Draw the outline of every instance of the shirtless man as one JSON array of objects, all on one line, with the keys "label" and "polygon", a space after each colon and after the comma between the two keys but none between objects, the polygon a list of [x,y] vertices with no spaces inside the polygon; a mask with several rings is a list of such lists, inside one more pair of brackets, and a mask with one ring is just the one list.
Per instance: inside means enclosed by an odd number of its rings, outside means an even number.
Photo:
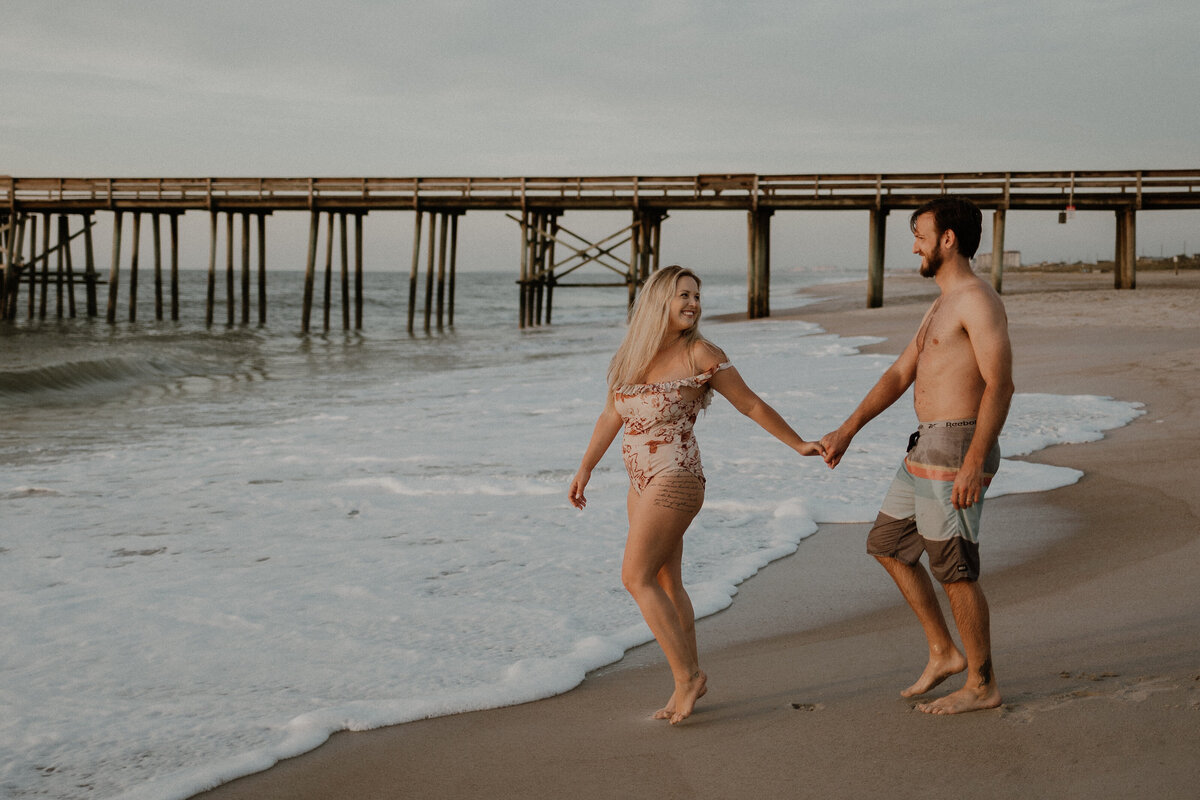
[{"label": "shirtless man", "polygon": [[[979,585],[978,528],[984,493],[999,463],[998,437],[1007,415],[1012,394],[1011,353],[1005,310],[997,292],[972,272],[969,261],[980,241],[982,214],[970,201],[943,196],[927,203],[912,213],[913,253],[922,256],[920,275],[933,278],[940,290],[911,342],[841,426],[821,439],[827,465],[836,467],[854,436],[872,419],[895,402],[914,383],[914,403],[919,425],[868,538],[867,549],[887,570],[918,617],[928,641],[928,663],[917,681],[900,693],[906,698],[924,694],[952,675],[967,670],[966,683],[959,691],[915,707],[930,714],[952,714],[997,707],[1002,702],[991,662],[988,604]],[[955,646],[937,599],[929,572],[943,585],[966,654]],[[918,561],[922,552],[928,554],[930,572]]]}]

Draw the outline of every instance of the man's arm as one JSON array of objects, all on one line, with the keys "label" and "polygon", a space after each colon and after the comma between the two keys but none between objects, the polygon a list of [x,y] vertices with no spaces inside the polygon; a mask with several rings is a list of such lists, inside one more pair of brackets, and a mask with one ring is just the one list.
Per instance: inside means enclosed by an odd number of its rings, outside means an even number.
[{"label": "man's arm", "polygon": [[918,356],[917,344],[915,336],[903,352],[881,377],[855,410],[838,429],[823,436],[819,443],[824,451],[824,459],[830,468],[836,467],[854,436],[871,420],[894,403],[912,384],[915,378]]},{"label": "man's arm", "polygon": [[952,492],[952,502],[955,508],[966,508],[979,501],[982,492],[983,468],[986,457],[997,441],[1007,416],[1014,389],[1012,378],[1012,354],[1005,312],[1000,299],[990,292],[978,292],[964,304],[962,324],[968,336],[984,386],[972,441],[957,475]]}]

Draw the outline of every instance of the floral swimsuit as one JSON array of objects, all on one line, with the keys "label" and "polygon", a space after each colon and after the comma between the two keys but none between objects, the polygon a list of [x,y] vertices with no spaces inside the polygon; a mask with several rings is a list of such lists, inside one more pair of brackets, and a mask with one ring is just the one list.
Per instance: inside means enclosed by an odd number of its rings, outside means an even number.
[{"label": "floral swimsuit", "polygon": [[708,384],[717,371],[732,367],[731,362],[725,362],[695,376],[659,383],[618,386],[614,397],[616,409],[624,421],[622,456],[634,489],[641,494],[656,475],[666,472],[685,471],[704,481],[699,450],[693,434],[693,426],[701,409],[706,407],[711,398],[711,388]]}]

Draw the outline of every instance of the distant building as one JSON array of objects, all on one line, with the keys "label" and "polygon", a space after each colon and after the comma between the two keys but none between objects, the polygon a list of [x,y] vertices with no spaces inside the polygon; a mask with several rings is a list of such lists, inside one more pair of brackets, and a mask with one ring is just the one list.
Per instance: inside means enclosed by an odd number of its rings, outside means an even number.
[{"label": "distant building", "polygon": [[[977,270],[984,271],[990,271],[992,266],[992,261],[993,255],[991,251],[977,254],[972,260],[972,267]],[[1021,265],[1021,252],[1014,250],[1005,250],[1003,256],[1002,266],[1005,268],[1019,268]]]}]

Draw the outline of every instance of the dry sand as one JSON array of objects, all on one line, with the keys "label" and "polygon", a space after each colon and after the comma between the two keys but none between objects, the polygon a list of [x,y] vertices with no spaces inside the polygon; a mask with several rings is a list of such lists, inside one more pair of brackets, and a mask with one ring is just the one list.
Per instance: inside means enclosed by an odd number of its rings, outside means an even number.
[{"label": "dry sand", "polygon": [[[984,514],[983,585],[991,604],[994,659],[1004,706],[957,717],[929,717],[898,696],[925,663],[923,634],[886,575],[862,549],[867,525],[827,525],[800,545],[799,555],[776,561],[743,586],[734,605],[697,626],[710,691],[692,718],[674,729],[647,716],[669,693],[669,676],[656,644],[638,648],[563,696],[515,707],[422,721],[366,733],[338,734],[319,749],[213,791],[203,798],[594,798],[879,797],[1069,798],[1200,797],[1200,379],[1200,272],[1138,274],[1138,290],[1116,292],[1110,275],[1008,275],[1005,281],[1018,391],[1102,395],[1144,403],[1147,414],[1095,443],[1051,447],[1028,458],[1085,471],[1078,484],[1050,492],[994,498]],[[789,298],[775,298],[774,317],[799,316],[838,334],[888,337],[870,350],[896,354],[907,343],[936,287],[914,276],[887,276],[883,309],[866,310],[864,283],[819,288],[826,301],[795,311],[780,311]]]}]

